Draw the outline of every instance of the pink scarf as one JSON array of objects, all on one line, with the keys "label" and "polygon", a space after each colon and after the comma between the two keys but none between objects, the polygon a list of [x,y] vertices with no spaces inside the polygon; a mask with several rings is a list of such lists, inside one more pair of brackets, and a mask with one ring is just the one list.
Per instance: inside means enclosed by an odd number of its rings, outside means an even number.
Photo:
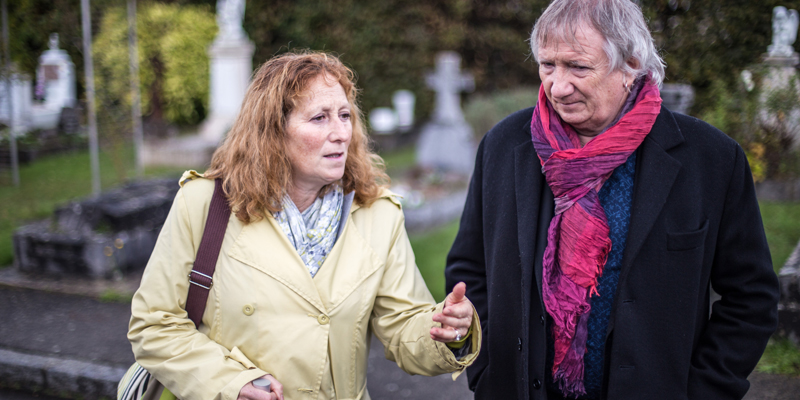
[{"label": "pink scarf", "polygon": [[585,393],[583,381],[584,369],[583,358],[586,347],[588,318],[591,308],[589,299],[592,294],[599,295],[596,286],[612,246],[606,216],[598,196],[599,190],[617,167],[625,162],[632,152],[639,146],[651,129],[660,111],[661,100],[658,88],[647,80],[637,96],[634,107],[614,125],[582,147],[574,129],[563,122],[553,109],[541,86],[538,104],[534,110],[531,126],[533,144],[542,164],[543,173],[555,197],[555,213],[548,230],[547,246],[544,252],[542,294],[546,309],[554,321],[553,330],[555,353],[552,376],[566,396],[577,396]]}]

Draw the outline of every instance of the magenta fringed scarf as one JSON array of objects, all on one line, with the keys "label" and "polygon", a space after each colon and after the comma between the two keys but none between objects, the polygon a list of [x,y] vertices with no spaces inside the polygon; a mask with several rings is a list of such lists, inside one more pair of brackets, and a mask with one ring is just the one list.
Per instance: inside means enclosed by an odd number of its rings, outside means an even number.
[{"label": "magenta fringed scarf", "polygon": [[555,197],[555,216],[550,223],[543,263],[542,294],[546,309],[554,321],[553,330],[555,353],[553,367],[553,378],[565,395],[575,397],[585,393],[583,379],[584,371],[583,358],[586,347],[588,318],[591,308],[589,300],[592,294],[599,295],[596,286],[612,246],[606,216],[598,197],[599,190],[616,168],[627,160],[631,153],[639,146],[651,129],[660,110],[661,100],[658,88],[648,80],[641,89],[631,110],[614,125],[582,147],[578,137],[572,127],[562,122],[547,99],[543,87],[540,88],[538,104],[534,110],[531,126],[533,144],[542,164],[543,173]]}]

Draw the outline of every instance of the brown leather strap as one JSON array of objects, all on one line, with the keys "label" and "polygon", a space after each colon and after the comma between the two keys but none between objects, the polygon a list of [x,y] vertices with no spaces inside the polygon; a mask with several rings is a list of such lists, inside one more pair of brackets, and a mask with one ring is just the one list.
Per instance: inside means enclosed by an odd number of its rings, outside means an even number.
[{"label": "brown leather strap", "polygon": [[186,306],[189,317],[194,323],[199,328],[204,313],[209,292],[213,284],[213,276],[231,211],[222,188],[222,180],[218,178],[215,181],[215,187],[209,208],[209,212],[201,241],[192,270],[189,275],[189,289]]}]

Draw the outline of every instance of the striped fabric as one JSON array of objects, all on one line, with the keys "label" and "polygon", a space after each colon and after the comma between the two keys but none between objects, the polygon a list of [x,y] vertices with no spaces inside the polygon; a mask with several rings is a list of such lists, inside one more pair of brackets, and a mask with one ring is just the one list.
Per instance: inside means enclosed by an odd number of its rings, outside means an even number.
[{"label": "striped fabric", "polygon": [[151,377],[149,372],[135,362],[131,366],[120,381],[118,387],[117,400],[140,400],[146,390]]},{"label": "striped fabric", "polygon": [[591,309],[589,298],[592,294],[599,295],[596,288],[608,255],[612,247],[607,220],[598,196],[600,188],[618,166],[623,164],[649,133],[660,110],[661,100],[658,88],[647,80],[638,95],[634,107],[614,125],[582,147],[573,127],[563,123],[547,99],[543,87],[540,88],[539,101],[534,111],[531,126],[533,144],[542,164],[542,170],[555,198],[555,216],[550,223],[543,263],[542,293],[546,308],[553,320],[554,350],[553,377],[566,397],[575,397],[585,393],[583,381],[583,357],[586,347],[588,318]]}]

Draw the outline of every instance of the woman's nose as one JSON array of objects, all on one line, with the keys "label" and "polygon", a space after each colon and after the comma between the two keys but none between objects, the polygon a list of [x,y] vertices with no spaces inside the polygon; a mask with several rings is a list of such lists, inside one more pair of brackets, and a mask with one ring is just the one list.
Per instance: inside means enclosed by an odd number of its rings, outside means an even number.
[{"label": "woman's nose", "polygon": [[331,141],[348,141],[352,133],[352,127],[349,121],[344,121],[338,118],[336,118],[333,123],[330,138]]}]

